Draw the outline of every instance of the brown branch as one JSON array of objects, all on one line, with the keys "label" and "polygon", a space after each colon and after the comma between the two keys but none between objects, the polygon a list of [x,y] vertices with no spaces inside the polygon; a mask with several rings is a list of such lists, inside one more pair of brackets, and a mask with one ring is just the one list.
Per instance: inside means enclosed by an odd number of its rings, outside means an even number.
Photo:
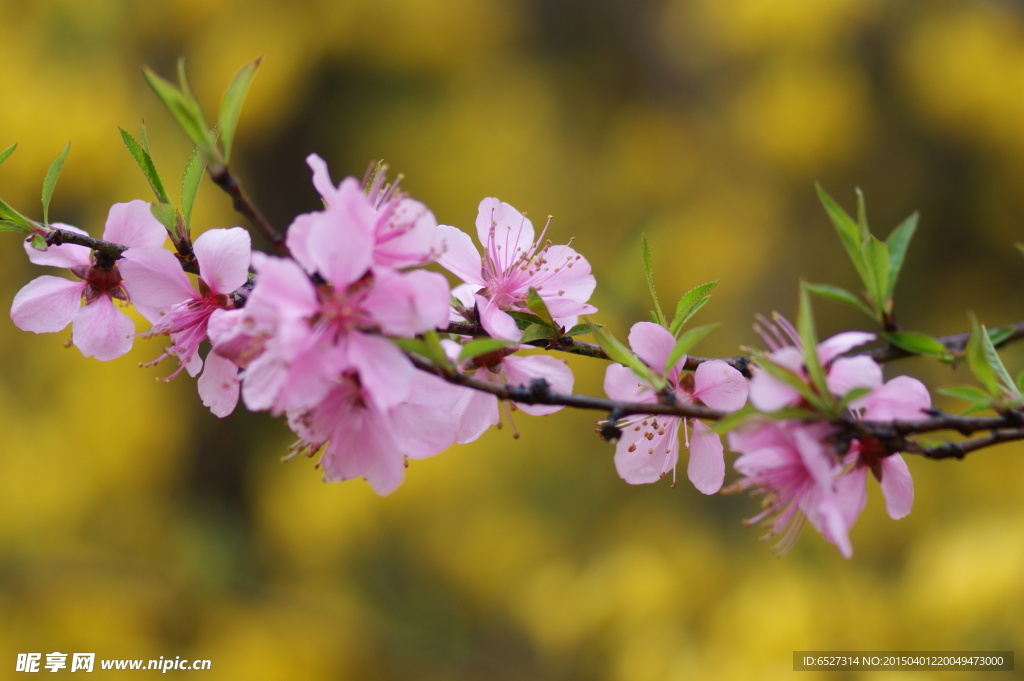
[{"label": "brown branch", "polygon": [[[50,226],[49,230],[43,237],[47,246],[55,246],[65,244],[73,244],[83,246],[91,249],[113,261],[119,260],[130,247],[101,239],[96,238],[78,232]],[[197,262],[188,260],[178,257],[183,270],[195,274],[199,274]]]},{"label": "brown branch", "polygon": [[233,209],[245,216],[263,235],[271,244],[278,254],[286,257],[290,255],[284,236],[273,227],[247,196],[238,181],[231,173],[228,167],[224,165],[219,165],[215,167],[209,167],[208,172],[213,182],[232,198]]}]

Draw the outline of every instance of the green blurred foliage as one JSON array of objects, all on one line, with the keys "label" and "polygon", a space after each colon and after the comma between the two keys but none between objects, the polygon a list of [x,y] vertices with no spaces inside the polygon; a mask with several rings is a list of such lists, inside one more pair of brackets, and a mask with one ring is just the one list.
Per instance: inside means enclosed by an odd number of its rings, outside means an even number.
[{"label": "green blurred foliage", "polygon": [[[0,73],[0,146],[21,145],[0,171],[0,194],[34,218],[45,169],[69,138],[73,146],[49,214],[99,235],[110,203],[148,197],[148,187],[119,140],[117,125],[134,132],[144,117],[163,178],[174,188],[191,148],[142,81],[143,64],[169,75],[182,55],[209,115],[238,67],[263,54],[237,133],[232,163],[262,208],[279,227],[318,205],[303,158],[312,151],[327,157],[337,180],[384,156],[443,223],[471,226],[480,198],[495,195],[538,218],[552,213],[555,241],[574,235],[598,276],[598,318],[620,336],[650,308],[640,264],[640,233],[651,242],[658,289],[666,301],[707,280],[722,279],[697,323],[723,322],[700,354],[725,355],[758,342],[749,326],[755,312],[795,312],[799,277],[857,289],[856,278],[812,190],[816,180],[850,210],[856,185],[865,190],[872,224],[885,229],[920,208],[921,225],[897,291],[896,317],[907,329],[949,334],[967,329],[967,308],[989,327],[1018,319],[1022,267],[1015,249],[1024,207],[1024,15],[1016,2],[924,3],[872,0],[668,0],[633,2],[566,0],[337,0],[11,1],[0,4],[10,52]],[[789,678],[792,650],[1024,650],[1024,557],[1021,447],[1010,445],[972,455],[967,462],[910,460],[918,495],[911,517],[890,522],[876,492],[853,532],[855,557],[846,562],[811,530],[780,560],[740,520],[756,514],[756,501],[740,497],[704,498],[685,484],[629,487],[615,477],[611,447],[593,437],[593,413],[516,419],[519,441],[505,429],[411,467],[406,485],[384,500],[360,482],[325,486],[310,461],[280,462],[289,434],[265,415],[236,414],[220,422],[202,409],[188,376],[158,384],[174,367],[135,368],[160,353],[160,340],[139,340],[131,355],[103,366],[61,346],[69,333],[37,337],[2,327],[0,550],[0,664],[13,665],[16,652],[96,652],[99,657],[187,657],[213,660],[212,678],[495,679],[682,679]],[[4,304],[40,269],[29,266],[13,236],[0,252]],[[204,182],[192,222],[199,230],[238,224],[226,199]],[[821,335],[868,323],[846,307],[817,302]],[[949,384],[970,382],[968,375],[916,361],[886,369]],[[579,390],[599,394],[604,367],[573,360]],[[1024,366],[1020,350],[1005,357],[1012,374]]]}]

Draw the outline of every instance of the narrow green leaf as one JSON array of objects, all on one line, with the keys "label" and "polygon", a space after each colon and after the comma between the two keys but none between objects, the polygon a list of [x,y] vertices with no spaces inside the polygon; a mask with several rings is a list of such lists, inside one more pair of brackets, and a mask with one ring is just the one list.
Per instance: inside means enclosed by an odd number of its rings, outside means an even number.
[{"label": "narrow green leaf", "polygon": [[434,364],[434,365],[447,371],[452,371],[454,368],[441,343],[440,338],[436,330],[430,330],[423,334],[423,338],[428,352],[427,356]]},{"label": "narrow green leaf", "polygon": [[260,62],[260,58],[242,67],[229,86],[222,100],[219,115],[219,126],[223,151],[224,163],[227,164],[230,160],[233,139],[243,102],[256,69]]},{"label": "narrow green leaf", "polygon": [[530,287],[527,292],[526,303],[528,309],[532,312],[541,320],[543,324],[553,328],[558,328],[543,299],[534,287]]},{"label": "narrow green leaf", "polygon": [[0,219],[0,232],[25,232],[30,230],[25,227],[9,220],[4,219]]},{"label": "narrow green leaf", "polygon": [[192,152],[186,164],[182,180],[181,206],[182,214],[186,228],[190,226],[190,220],[198,188],[205,173],[205,165],[201,160],[198,146]]},{"label": "narrow green leaf", "polygon": [[391,340],[403,350],[407,353],[417,354],[429,359],[430,355],[430,351],[427,345],[423,340],[416,338],[392,338]]},{"label": "narrow green leaf", "polygon": [[1016,383],[1018,388],[1024,391],[1024,369],[1016,376]]},{"label": "narrow green leaf", "polygon": [[844,409],[855,400],[868,394],[872,391],[870,388],[861,387],[863,388],[855,388],[840,398],[837,407],[840,409]]},{"label": "narrow green leaf", "polygon": [[654,321],[660,325],[667,328],[668,324],[659,302],[655,288],[649,246],[645,235],[642,235],[642,261],[649,290],[653,300],[655,308],[654,313]]},{"label": "narrow green leaf", "polygon": [[865,257],[871,272],[871,278],[869,282],[865,282],[867,286],[869,297],[878,309],[884,310],[888,299],[886,294],[889,289],[890,271],[890,256],[888,246],[883,242],[870,235],[865,244]]},{"label": "narrow green leaf", "polygon": [[889,249],[890,264],[888,288],[886,292],[887,301],[892,300],[896,283],[904,262],[907,249],[917,227],[919,214],[915,212],[894,229],[887,238],[886,243]]},{"label": "narrow green leaf", "polygon": [[489,338],[479,338],[471,340],[464,345],[460,351],[459,360],[464,361],[489,353],[516,345],[504,340]]},{"label": "narrow green leaf", "polygon": [[989,394],[975,386],[953,386],[938,389],[938,392],[943,395],[975,404],[979,404],[984,403],[986,406],[991,405],[992,400]]},{"label": "narrow green leaf", "polygon": [[773,362],[768,355],[758,355],[757,360],[757,366],[766,373],[789,386],[799,393],[803,399],[820,410],[824,410],[828,407],[812,387],[808,385],[804,378],[786,367]]},{"label": "narrow green leaf", "polygon": [[125,144],[131,154],[136,161],[159,202],[169,204],[170,200],[150,154],[132,135],[122,128],[118,128]]},{"label": "narrow green leaf", "polygon": [[628,367],[639,377],[649,382],[657,390],[664,386],[666,380],[661,376],[656,374],[623,344],[609,332],[602,329],[593,328],[593,335],[611,360]]},{"label": "narrow green leaf", "polygon": [[558,334],[556,330],[550,326],[539,324],[532,324],[525,329],[519,343],[525,344],[536,340],[557,338]]},{"label": "narrow green leaf", "polygon": [[797,329],[800,337],[804,355],[804,364],[812,385],[823,399],[830,399],[830,393],[827,385],[826,376],[817,352],[817,339],[809,292],[802,282],[800,292],[800,303],[798,313]]},{"label": "narrow green leaf", "polygon": [[719,435],[723,435],[734,429],[743,423],[749,417],[758,413],[754,407],[748,405],[738,411],[730,413],[712,425],[711,431]]},{"label": "narrow green leaf", "polygon": [[17,143],[15,143],[0,152],[0,164],[3,164],[11,155],[17,147]]},{"label": "narrow green leaf", "polygon": [[51,164],[45,176],[42,191],[42,198],[44,225],[49,227],[48,214],[49,206],[55,185],[68,154],[70,149],[70,140],[61,153],[54,160]]},{"label": "narrow green leaf", "polygon": [[862,312],[875,321],[881,323],[880,314],[872,310],[863,300],[852,293],[842,288],[824,284],[816,284],[808,283],[804,285],[810,292],[820,297],[851,306]]},{"label": "narrow green leaf", "polygon": [[984,326],[980,324],[972,313],[970,316],[972,331],[965,350],[968,365],[972,372],[993,396],[1000,397],[1004,396],[1021,397],[1021,392],[1016,383],[1010,376],[1002,362]]},{"label": "narrow green leaf", "polygon": [[153,203],[151,206],[151,214],[167,229],[170,234],[175,234],[175,229],[177,213],[173,206],[166,203]]},{"label": "narrow green leaf", "polygon": [[182,128],[211,164],[221,162],[221,158],[215,147],[213,138],[197,101],[192,94],[184,75],[183,62],[179,62],[179,74],[182,81],[182,90],[147,67],[144,68],[144,75],[148,83]]},{"label": "narrow green leaf", "polygon": [[862,243],[870,236],[870,232],[867,220],[866,203],[864,195],[861,189],[858,186],[855,190],[857,198],[857,224],[860,235],[860,239]]},{"label": "narrow green leaf", "polygon": [[940,357],[946,355],[948,351],[944,345],[936,339],[928,335],[914,332],[895,332],[883,334],[885,338],[896,347],[916,355]]},{"label": "narrow green leaf", "polygon": [[511,310],[505,311],[516,323],[518,328],[521,330],[528,328],[532,324],[544,324],[544,322],[535,314]]},{"label": "narrow green leaf", "polygon": [[695,313],[707,303],[710,291],[717,285],[718,279],[690,289],[678,302],[674,317],[669,330],[676,337],[685,324]]},{"label": "narrow green leaf", "polygon": [[46,250],[47,244],[44,238],[38,234],[34,234],[31,238],[30,243],[31,247],[36,250]]},{"label": "narrow green leaf", "polygon": [[860,226],[840,207],[831,198],[820,185],[816,185],[819,198],[825,209],[850,259],[866,289],[873,275],[865,259],[862,247],[864,241]]},{"label": "narrow green leaf", "polygon": [[989,338],[994,346],[998,346],[1009,338],[1014,333],[1015,329],[1012,327],[997,327],[992,329],[988,329],[987,331]]},{"label": "narrow green leaf", "polygon": [[588,323],[579,323],[574,326],[563,334],[567,336],[575,336],[591,334],[593,331],[592,327],[595,326],[599,329],[605,325],[595,325]]},{"label": "narrow green leaf", "polygon": [[25,231],[29,231],[33,222],[13,208],[4,200],[0,197],[0,218],[9,222],[20,226]]},{"label": "narrow green leaf", "polygon": [[714,323],[693,328],[682,335],[678,340],[667,358],[663,373],[667,375],[671,367],[675,365],[678,360],[688,353],[702,341],[710,335],[720,324]]}]

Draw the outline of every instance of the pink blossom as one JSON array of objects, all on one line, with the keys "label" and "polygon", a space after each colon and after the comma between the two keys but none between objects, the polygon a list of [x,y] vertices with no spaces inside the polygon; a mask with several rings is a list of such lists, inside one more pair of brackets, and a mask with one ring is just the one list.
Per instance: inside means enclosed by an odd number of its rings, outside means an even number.
[{"label": "pink blossom", "polygon": [[595,280],[590,271],[589,263],[569,245],[557,246],[543,241],[547,226],[535,242],[533,224],[511,206],[494,198],[486,198],[480,204],[476,224],[479,241],[484,245],[485,254],[482,259],[468,234],[454,227],[440,225],[444,250],[437,262],[474,288],[475,300],[481,325],[492,337],[515,341],[523,336],[507,310],[529,312],[525,300],[530,288],[534,288],[545,302],[555,321],[563,325],[572,325],[578,315],[595,312],[596,308],[586,303],[595,288]]},{"label": "pink blossom", "polygon": [[[68,268],[79,281],[46,275],[37,278],[21,289],[13,301],[11,315],[13,322],[23,330],[38,333],[57,332],[72,324],[72,342],[85,355],[105,361],[122,356],[132,347],[135,328],[131,319],[115,307],[113,300],[128,301],[117,261],[77,244],[53,245],[40,252],[26,243],[26,250],[31,261],[37,264]],[[164,228],[151,214],[150,205],[142,200],[112,205],[109,212],[102,239],[130,247],[159,247],[167,237]],[[81,233],[77,228],[60,224],[53,224],[58,228]]]},{"label": "pink blossom", "polygon": [[386,185],[383,173],[378,173],[371,184],[364,189],[354,177],[348,177],[336,186],[332,182],[326,163],[319,155],[311,154],[306,159],[313,172],[313,183],[326,205],[325,210],[299,216],[289,231],[289,247],[300,260],[311,261],[314,255],[308,251],[308,233],[317,229],[316,225],[339,220],[360,225],[357,239],[369,238],[372,245],[369,256],[374,267],[403,268],[427,264],[436,258],[440,234],[433,214],[425,205],[402,194],[397,188],[398,182]]},{"label": "pink blossom", "polygon": [[[616,446],[615,463],[620,477],[632,484],[650,483],[659,479],[672,470],[674,478],[679,452],[678,432],[681,425],[690,450],[687,472],[690,480],[698,490],[705,494],[713,494],[721,488],[725,471],[723,446],[719,437],[700,421],[669,416],[641,415],[629,417],[618,424],[623,433]],[[738,370],[721,360],[703,361],[692,375],[683,373],[685,355],[667,370],[666,378],[677,405],[703,405],[719,410],[731,412],[740,409],[746,401],[748,389],[746,381]],[[650,368],[661,373],[676,342],[672,334],[662,326],[648,322],[639,322],[632,327],[629,337],[631,348]],[[611,364],[607,370],[604,385],[605,391],[613,400],[656,404],[659,400],[655,389],[621,364]],[[689,435],[688,422],[692,423],[693,435]]]},{"label": "pink blossom", "polygon": [[[869,470],[880,483],[888,514],[894,519],[900,519],[910,512],[914,497],[913,483],[908,466],[902,456],[887,449],[877,440],[862,438],[856,442],[854,467],[847,473],[863,487]],[[925,386],[919,380],[905,376],[898,376],[888,381],[864,398],[862,409],[858,410],[859,417],[866,421],[915,421],[924,419],[931,404],[930,396]]]},{"label": "pink blossom", "polygon": [[454,443],[458,425],[449,412],[450,405],[458,401],[458,388],[434,376],[421,372],[416,373],[409,398],[403,403],[382,409],[377,407],[355,373],[347,372],[340,376],[326,396],[312,408],[288,412],[289,427],[301,438],[297,448],[312,453],[323,450],[319,466],[326,482],[343,481],[363,477],[379,495],[389,494],[402,483],[409,459],[423,459],[439,452]]},{"label": "pink blossom", "polygon": [[848,532],[864,506],[866,499],[864,485],[844,473],[844,461],[825,442],[836,429],[826,424],[805,424],[797,422],[756,420],[730,432],[728,437],[730,448],[741,453],[734,463],[734,468],[744,476],[730,487],[730,491],[751,490],[764,496],[764,511],[746,522],[753,523],[764,521],[769,528],[764,538],[779,537],[777,549],[784,553],[794,543],[806,518],[830,542],[836,545],[845,558],[853,554]]},{"label": "pink blossom", "polygon": [[[327,204],[325,210],[298,216],[290,228],[286,239],[294,260],[254,254],[253,262],[258,279],[239,320],[243,334],[252,341],[245,347],[249,356],[241,394],[250,410],[270,409],[273,413],[309,409],[326,397],[342,373],[354,371],[364,392],[382,412],[407,400],[415,371],[410,361],[386,336],[407,337],[448,324],[449,292],[447,281],[441,274],[419,270],[400,272],[385,266],[375,266],[377,214],[354,180],[346,180],[335,190],[323,175],[317,174]],[[244,336],[230,334],[236,341]]]},{"label": "pink blossom", "polygon": [[[528,387],[537,379],[545,381],[550,391],[563,394],[571,394],[574,381],[572,372],[564,361],[545,355],[518,356],[511,354],[519,348],[509,348],[473,358],[463,368],[464,372],[472,374],[474,378],[497,385]],[[495,395],[480,391],[466,389],[464,398],[455,411],[459,426],[456,442],[463,444],[476,440],[489,426],[500,424],[499,399]],[[529,415],[538,416],[552,414],[562,409],[562,405],[528,404],[515,402],[513,407]],[[506,413],[511,426],[511,413]]]},{"label": "pink blossom", "polygon": [[204,404],[215,414],[222,417],[232,412],[238,400],[239,387],[236,364],[217,353],[208,353],[205,365],[198,355],[199,346],[207,337],[208,322],[215,311],[233,308],[232,294],[246,284],[251,252],[250,236],[244,228],[212,229],[196,238],[193,249],[199,267],[198,292],[192,285],[174,254],[161,248],[130,248],[125,252],[121,266],[125,288],[154,325],[147,336],[165,334],[170,336],[172,343],[153,364],[171,356],[177,357],[181,365],[169,378],[173,378],[185,367],[193,377],[204,369],[198,384],[199,392]]},{"label": "pink blossom", "polygon": [[[845,332],[832,337],[818,344],[817,349],[819,360],[825,369],[828,388],[833,395],[841,397],[858,388],[872,389],[882,384],[882,373],[879,365],[868,356],[839,357],[844,352],[875,339],[874,334],[863,332]],[[788,320],[780,316],[776,316],[774,325],[766,324],[758,329],[771,351],[768,356],[768,360],[792,372],[805,381],[809,381],[804,365],[804,354],[798,333]],[[801,402],[801,395],[795,388],[771,375],[761,367],[754,365],[750,385],[750,400],[752,405],[761,411],[772,412],[788,406],[795,406]]]}]

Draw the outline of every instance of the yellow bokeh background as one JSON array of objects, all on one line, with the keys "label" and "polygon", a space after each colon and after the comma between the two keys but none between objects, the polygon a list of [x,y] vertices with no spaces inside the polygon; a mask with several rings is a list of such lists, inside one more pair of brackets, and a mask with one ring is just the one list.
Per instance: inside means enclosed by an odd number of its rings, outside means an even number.
[{"label": "yellow bokeh background", "polygon": [[[650,309],[640,264],[640,234],[652,243],[657,284],[666,304],[700,282],[722,280],[698,321],[723,323],[698,351],[719,357],[760,342],[750,327],[756,313],[794,313],[799,279],[856,287],[855,276],[814,195],[816,181],[851,209],[859,186],[878,234],[920,208],[922,221],[897,292],[896,315],[905,328],[943,334],[965,330],[969,309],[990,326],[1019,320],[1024,267],[1013,243],[1024,240],[1024,14],[1016,2],[916,3],[863,0],[649,0],[617,3],[580,0],[150,0],[11,0],[0,4],[8,51],[0,70],[0,148],[18,141],[18,150],[0,169],[0,196],[39,219],[39,191],[47,166],[70,138],[72,145],[49,215],[99,235],[111,203],[150,197],[145,181],[120,142],[117,125],[136,133],[144,119],[158,165],[173,196],[190,148],[140,76],[143,64],[169,75],[184,55],[194,88],[210,113],[239,66],[263,55],[236,137],[233,168],[272,222],[282,227],[318,202],[304,158],[313,151],[327,158],[336,180],[383,156],[442,222],[471,228],[480,198],[495,195],[538,218],[550,214],[555,242],[572,237],[597,274],[597,318],[621,336]],[[129,356],[102,364],[63,347],[71,333],[31,335],[0,324],[3,368],[0,374],[0,678],[13,677],[18,652],[95,652],[99,658],[210,658],[213,670],[189,674],[218,679],[575,679],[620,680],[790,678],[796,650],[1024,650],[1024,450],[1015,444],[978,452],[962,462],[909,460],[918,495],[909,518],[888,520],[876,489],[852,534],[855,556],[847,561],[811,530],[781,559],[740,521],[757,513],[757,501],[741,496],[704,497],[686,484],[631,487],[615,476],[611,447],[593,436],[594,413],[563,413],[540,419],[517,417],[518,441],[505,429],[411,466],[404,486],[381,499],[364,482],[324,485],[309,460],[280,461],[290,442],[286,427],[264,414],[237,413],[221,421],[202,409],[190,377],[158,383],[174,367],[137,368],[161,352],[160,339],[138,341]],[[0,249],[3,304],[43,269],[30,265],[14,235]],[[200,189],[194,221],[200,230],[242,223],[208,180]],[[822,301],[815,306],[822,335],[870,325],[856,312]],[[910,361],[887,366],[941,384],[971,382],[965,371]],[[600,395],[603,365],[573,358],[578,390]],[[1014,373],[1024,368],[1024,354],[1014,349],[1005,358]],[[933,673],[890,672],[888,678],[931,679]],[[802,673],[801,678],[854,678],[853,674]],[[108,672],[110,678],[156,673]]]}]

